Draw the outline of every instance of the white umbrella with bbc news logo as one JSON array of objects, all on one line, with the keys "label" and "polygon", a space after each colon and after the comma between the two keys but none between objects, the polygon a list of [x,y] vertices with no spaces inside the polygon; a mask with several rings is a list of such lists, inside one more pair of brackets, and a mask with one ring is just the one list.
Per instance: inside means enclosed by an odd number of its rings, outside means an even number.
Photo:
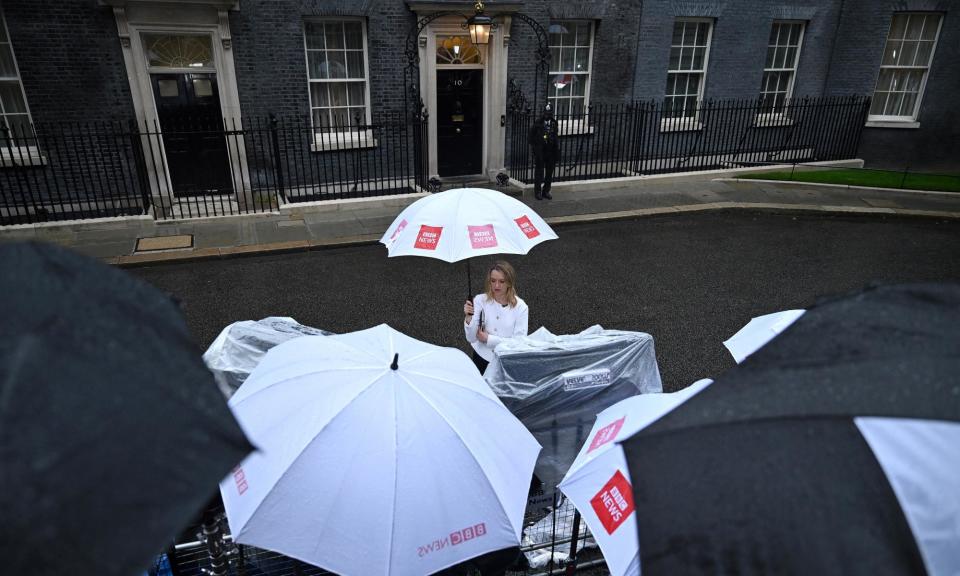
[{"label": "white umbrella with bbc news logo", "polygon": [[429,574],[483,554],[519,545],[530,478],[541,446],[490,390],[464,352],[420,342],[383,324],[363,331],[333,336],[304,336],[272,348],[228,403],[257,450],[221,482],[221,491],[234,541],[272,550],[346,576]]},{"label": "white umbrella with bbc news logo", "polygon": [[558,487],[572,502],[588,525],[595,540],[600,547],[612,576],[640,575],[639,551],[632,490],[629,472],[623,451],[618,441],[631,436],[669,412],[708,386],[712,380],[701,380],[678,392],[645,394],[630,397],[607,408],[599,414],[585,444]]},{"label": "white umbrella with bbc news logo", "polygon": [[[403,256],[422,256],[435,258],[453,263],[473,257],[500,254],[526,254],[535,246],[545,241],[557,239],[557,235],[539,215],[523,202],[498,191],[476,188],[461,188],[448,190],[421,198],[400,213],[380,240],[388,249],[388,257]],[[468,263],[468,299],[472,296],[470,285],[470,268]]]}]

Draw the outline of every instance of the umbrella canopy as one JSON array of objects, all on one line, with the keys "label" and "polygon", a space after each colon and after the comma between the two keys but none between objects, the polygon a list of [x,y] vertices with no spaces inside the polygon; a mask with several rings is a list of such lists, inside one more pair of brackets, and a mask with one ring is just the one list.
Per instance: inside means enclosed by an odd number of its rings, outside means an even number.
[{"label": "umbrella canopy", "polygon": [[463,188],[448,190],[421,198],[403,210],[390,226],[380,241],[387,247],[389,257],[411,255],[437,258],[449,262],[455,262],[476,256],[499,254],[526,254],[532,248],[542,242],[559,238],[547,223],[527,205],[503,193],[487,189]]},{"label": "umbrella canopy", "polygon": [[599,414],[586,442],[558,487],[572,501],[587,523],[594,538],[602,550],[604,558],[612,576],[640,575],[636,524],[632,516],[634,511],[633,496],[630,490],[630,477],[622,447],[617,441],[635,434],[709,385],[712,380],[701,380],[678,392],[644,394],[631,397],[612,405]]},{"label": "umbrella canopy", "polygon": [[960,285],[916,285],[876,288],[814,306],[773,341],[678,408],[624,442],[636,506],[642,569],[645,575],[696,573],[727,574],[956,574],[960,569],[960,362]]},{"label": "umbrella canopy", "polygon": [[29,243],[0,245],[0,316],[0,486],[0,558],[4,573],[40,575],[86,574],[128,575],[141,573],[212,496],[220,479],[251,450],[192,341],[178,308],[166,295],[124,272],[56,246]]},{"label": "umbrella canopy", "polygon": [[428,574],[482,554],[519,544],[524,510],[533,469],[540,447],[530,434],[489,389],[467,356],[458,350],[422,343],[384,325],[344,335],[299,337],[271,349],[229,402],[242,425],[259,448],[220,486],[235,541],[268,548],[344,575]]},{"label": "umbrella canopy", "polygon": [[789,326],[805,312],[804,310],[786,310],[753,318],[749,323],[723,343],[737,363],[741,363],[744,359],[763,346]]}]

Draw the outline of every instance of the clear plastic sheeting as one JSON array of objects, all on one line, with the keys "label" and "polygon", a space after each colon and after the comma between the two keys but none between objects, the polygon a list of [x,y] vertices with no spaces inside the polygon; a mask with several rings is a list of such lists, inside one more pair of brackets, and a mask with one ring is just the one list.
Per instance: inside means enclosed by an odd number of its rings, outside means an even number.
[{"label": "clear plastic sheeting", "polygon": [[[530,568],[542,568],[548,565],[552,556],[554,563],[560,565],[569,560],[573,529],[574,505],[565,497],[557,509],[540,520],[524,529],[521,545]],[[585,548],[596,548],[597,544],[590,535],[587,525],[581,521],[579,525],[577,549],[578,553]]]},{"label": "clear plastic sheeting", "polygon": [[331,335],[331,332],[303,325],[288,317],[268,317],[257,321],[241,321],[233,323],[224,328],[204,354],[203,360],[214,375],[219,387],[226,397],[230,398],[242,384],[268,351],[279,344],[297,337],[311,335]]},{"label": "clear plastic sheeting", "polygon": [[562,479],[586,440],[597,414],[614,403],[637,394],[663,392],[652,336],[641,332],[606,330],[596,324],[576,335],[554,335],[543,327],[527,337],[506,340],[495,348],[494,358],[484,375],[491,387],[504,404],[521,420],[543,446],[535,469],[546,490],[552,490]]}]

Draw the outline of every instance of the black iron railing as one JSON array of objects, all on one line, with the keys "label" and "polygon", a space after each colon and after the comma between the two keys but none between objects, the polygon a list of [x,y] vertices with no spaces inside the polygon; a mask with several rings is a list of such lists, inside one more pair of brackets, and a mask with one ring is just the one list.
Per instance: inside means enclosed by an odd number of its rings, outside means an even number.
[{"label": "black iron railing", "polygon": [[426,120],[398,112],[376,114],[369,122],[358,117],[343,125],[313,125],[308,118],[247,118],[242,122],[232,118],[186,117],[147,124],[134,122],[39,123],[28,128],[0,130],[0,225],[152,214],[156,219],[204,217],[278,210],[279,204],[407,193],[428,188]]},{"label": "black iron railing", "polygon": [[[521,554],[508,566],[506,574],[513,576],[544,576],[570,574],[583,570],[590,574],[608,574],[605,561],[589,530],[569,501],[563,500],[560,493],[540,493],[529,497],[524,517],[523,534],[520,548]],[[221,558],[211,558],[209,536],[205,534],[215,533],[219,541],[212,547],[223,551],[226,562],[225,570],[220,571],[228,576],[329,576],[330,572],[275,552],[249,546],[235,544],[227,533],[228,529],[221,505],[216,511],[221,515],[220,525],[213,531],[196,528],[197,538],[173,545],[162,555],[156,558],[155,565],[148,572],[149,576],[203,576],[211,573],[212,565]],[[464,564],[458,569],[445,571],[441,574],[464,574],[477,572]],[[571,549],[576,550],[576,554],[570,554]]]},{"label": "black iron railing", "polygon": [[[780,161],[787,163],[855,158],[869,106],[868,97],[844,97],[840,98],[802,98],[789,101],[775,114],[765,113],[759,100],[704,101],[681,117],[662,101],[590,106],[584,114],[557,117],[561,127],[560,154],[553,181],[575,181],[728,168]],[[509,118],[509,174],[517,181],[528,183],[533,181],[534,166],[528,143],[528,133],[536,117],[528,110],[511,111]]]},{"label": "black iron railing", "polygon": [[142,158],[128,126],[117,122],[39,124],[33,127],[18,126],[11,130],[0,124],[0,224],[15,224],[57,220],[137,215],[148,213],[149,203],[140,166]]}]

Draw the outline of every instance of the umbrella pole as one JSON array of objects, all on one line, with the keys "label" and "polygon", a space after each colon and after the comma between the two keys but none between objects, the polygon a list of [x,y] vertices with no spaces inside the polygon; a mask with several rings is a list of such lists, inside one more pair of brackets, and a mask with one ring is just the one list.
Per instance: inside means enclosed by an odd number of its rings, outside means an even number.
[{"label": "umbrella pole", "polygon": [[208,509],[204,514],[202,528],[201,538],[206,545],[210,566],[208,573],[212,576],[227,576],[227,559],[223,541],[223,535],[221,529],[221,517],[218,510],[212,509]]},{"label": "umbrella pole", "polygon": [[566,568],[566,573],[571,574],[576,573],[578,538],[579,534],[581,517],[579,511],[575,510],[572,525],[572,534],[571,538],[569,559]]},{"label": "umbrella pole", "polygon": [[467,300],[472,302],[472,294],[471,292],[472,290],[471,273],[470,258],[465,259],[467,271],[467,287],[468,285]]},{"label": "umbrella pole", "polygon": [[548,564],[549,575],[552,576],[555,558],[555,553],[557,525],[558,517],[559,519],[558,510],[559,506],[558,501],[559,499],[558,494],[555,490],[553,498],[553,508],[552,512],[553,519],[550,552],[550,556]]}]

